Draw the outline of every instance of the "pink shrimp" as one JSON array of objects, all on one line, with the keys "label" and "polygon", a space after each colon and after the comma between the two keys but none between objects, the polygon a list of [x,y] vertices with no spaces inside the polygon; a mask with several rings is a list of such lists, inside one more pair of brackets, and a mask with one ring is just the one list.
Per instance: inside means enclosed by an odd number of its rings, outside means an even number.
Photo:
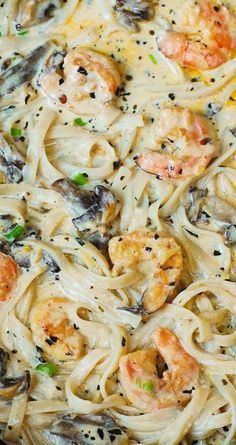
[{"label": "pink shrimp", "polygon": [[165,108],[160,111],[159,118],[156,128],[155,140],[157,144],[156,151],[145,151],[137,155],[135,159],[139,167],[151,174],[155,175],[160,179],[166,179],[172,181],[180,179],[188,179],[202,174],[213,156],[216,149],[216,135],[214,129],[204,117],[198,115],[190,110],[177,107],[173,108]]},{"label": "pink shrimp", "polygon": [[[159,327],[153,334],[152,339],[156,348],[152,348],[136,351],[123,356],[120,360],[120,381],[127,397],[133,405],[145,412],[150,412],[156,409],[160,409],[175,406],[179,404],[185,404],[191,399],[191,392],[197,387],[199,376],[199,366],[196,360],[185,351],[181,345],[179,340],[172,332],[167,329]],[[158,359],[158,352],[168,365],[168,370],[164,371],[161,379],[157,374]]]},{"label": "pink shrimp", "polygon": [[[215,68],[226,62],[230,57],[236,48],[235,27],[235,19],[226,7],[215,5],[213,1],[199,0],[197,4],[190,2],[184,5],[181,11],[181,19],[180,28],[182,24],[183,32],[170,31],[166,31],[157,41],[159,48],[165,56],[179,63],[184,67],[188,67],[201,70],[206,70]],[[186,17],[186,21],[182,20]]]},{"label": "pink shrimp", "polygon": [[82,112],[85,114],[95,114],[101,111],[101,108],[113,102],[116,90],[120,82],[120,76],[115,64],[112,59],[102,54],[87,48],[76,48],[63,57],[58,57],[61,53],[55,52],[50,56],[38,78],[38,84],[47,96],[56,103],[71,111],[76,113]]},{"label": "pink shrimp", "polygon": [[12,291],[16,283],[18,273],[17,270],[17,265],[16,263],[10,256],[0,252],[0,302],[4,302],[8,300],[10,297]]}]

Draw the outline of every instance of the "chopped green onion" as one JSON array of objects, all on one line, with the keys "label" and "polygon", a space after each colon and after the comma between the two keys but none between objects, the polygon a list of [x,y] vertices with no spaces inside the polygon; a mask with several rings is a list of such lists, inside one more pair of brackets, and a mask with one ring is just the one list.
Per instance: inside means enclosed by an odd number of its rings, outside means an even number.
[{"label": "chopped green onion", "polygon": [[55,364],[50,362],[46,362],[46,363],[39,364],[35,369],[38,373],[39,372],[43,374],[46,374],[51,377],[55,375],[56,374],[58,370],[58,366]]},{"label": "chopped green onion", "polygon": [[27,30],[20,30],[22,31],[18,31],[17,34],[19,36],[23,36],[29,33],[29,31]]},{"label": "chopped green onion", "polygon": [[5,239],[10,243],[13,243],[24,231],[24,227],[21,225],[17,224],[15,227],[5,234],[4,235]]},{"label": "chopped green onion", "polygon": [[81,173],[79,172],[75,174],[70,177],[71,180],[74,184],[79,185],[84,185],[88,183],[88,181],[87,174],[85,173]]},{"label": "chopped green onion", "polygon": [[0,31],[0,36],[1,38],[2,34]]},{"label": "chopped green onion", "polygon": [[152,392],[154,388],[154,385],[152,381],[151,380],[149,381],[145,381],[143,384],[143,389],[148,392]]},{"label": "chopped green onion", "polygon": [[22,129],[17,127],[12,127],[11,130],[11,135],[14,137],[20,137],[22,134]]},{"label": "chopped green onion", "polygon": [[156,66],[158,63],[154,55],[153,54],[149,54],[149,58],[153,64],[154,63]]},{"label": "chopped green onion", "polygon": [[74,118],[74,123],[75,125],[84,126],[88,123],[84,121],[83,120],[83,119],[79,117],[75,119]]},{"label": "chopped green onion", "polygon": [[141,388],[141,382],[140,378],[136,378],[135,383],[137,386]]}]

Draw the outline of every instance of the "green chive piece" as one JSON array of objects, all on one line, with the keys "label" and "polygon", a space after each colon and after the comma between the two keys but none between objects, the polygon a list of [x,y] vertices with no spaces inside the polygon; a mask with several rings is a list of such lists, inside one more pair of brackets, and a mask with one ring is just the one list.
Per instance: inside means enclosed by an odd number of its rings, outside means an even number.
[{"label": "green chive piece", "polygon": [[55,364],[51,362],[48,362],[40,364],[34,369],[38,372],[43,373],[41,374],[46,374],[51,377],[55,375],[56,374],[58,370],[58,366]]},{"label": "green chive piece", "polygon": [[135,383],[137,386],[141,388],[142,384],[141,386],[141,382],[140,378],[136,378]]},{"label": "green chive piece", "polygon": [[149,54],[149,58],[153,64],[154,63],[156,66],[158,63],[154,55],[153,54]]},{"label": "green chive piece", "polygon": [[83,126],[84,126],[88,123],[86,122],[81,118],[79,117],[75,119],[74,120],[74,124],[82,127]]},{"label": "green chive piece", "polygon": [[79,172],[75,174],[70,177],[71,180],[74,184],[79,185],[84,185],[88,183],[88,178],[86,173],[81,173]]},{"label": "green chive piece", "polygon": [[18,224],[13,228],[13,229],[8,232],[4,234],[5,239],[10,243],[13,243],[24,231],[24,227],[22,225]]},{"label": "green chive piece", "polygon": [[2,34],[0,31],[0,36],[1,38]]},{"label": "green chive piece", "polygon": [[145,381],[143,384],[143,389],[148,392],[152,392],[154,388],[154,385],[152,381]]},{"label": "green chive piece", "polygon": [[14,137],[20,137],[22,134],[22,129],[18,127],[12,127],[11,130],[11,135]]},{"label": "green chive piece", "polygon": [[18,31],[17,34],[19,36],[24,36],[28,34],[30,32],[27,30],[20,30],[22,31]]}]

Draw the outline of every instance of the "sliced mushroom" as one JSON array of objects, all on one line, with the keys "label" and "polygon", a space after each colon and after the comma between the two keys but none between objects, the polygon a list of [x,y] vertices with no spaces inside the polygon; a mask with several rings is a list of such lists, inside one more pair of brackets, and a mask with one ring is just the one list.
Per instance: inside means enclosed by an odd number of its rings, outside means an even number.
[{"label": "sliced mushroom", "polygon": [[20,394],[28,390],[30,386],[31,376],[29,371],[27,369],[22,376],[15,378],[5,378],[0,380],[0,399],[4,399],[7,400],[11,399]]},{"label": "sliced mushroom", "polygon": [[235,137],[236,137],[236,127],[234,127],[230,129],[231,134]]},{"label": "sliced mushroom", "polygon": [[[36,230],[31,227],[26,227],[24,233],[22,240],[17,239],[10,245],[4,241],[0,241],[0,251],[9,255],[13,258],[20,267],[27,269],[31,268],[31,258],[33,251],[31,244],[31,238],[40,238],[40,231]],[[11,224],[11,226],[8,226],[8,230],[15,226]]]},{"label": "sliced mushroom", "polygon": [[[111,444],[116,445],[124,445],[128,444],[128,437],[114,421],[112,418],[106,415],[102,415],[100,416],[86,416],[82,417],[76,416],[65,416],[53,423],[50,433],[54,435],[66,438],[72,440],[75,445],[86,445],[91,444],[92,439],[96,445],[107,445]],[[94,439],[90,438],[94,437]]]},{"label": "sliced mushroom", "polygon": [[125,312],[129,312],[133,314],[142,314],[144,311],[144,309],[142,301],[140,301],[142,302],[135,305],[136,306],[128,307],[130,306],[119,307],[116,309],[127,311]]},{"label": "sliced mushroom", "polygon": [[210,218],[217,220],[224,223],[236,221],[236,213],[235,209],[228,204],[223,200],[216,196],[208,196],[208,189],[201,189],[193,188],[188,195],[187,200],[184,204],[186,208],[189,218],[191,222],[204,222]]},{"label": "sliced mushroom", "polygon": [[207,196],[208,191],[195,188],[196,189],[191,190],[189,194],[185,205],[188,217],[191,223],[203,224],[207,224],[209,229],[211,227],[216,231],[222,234],[225,238],[225,243],[230,246],[236,243],[236,209],[220,198],[216,196]]},{"label": "sliced mushroom", "polygon": [[50,46],[49,42],[44,43],[46,44],[40,46],[35,49],[22,61],[6,71],[5,73],[0,76],[0,98],[7,94],[9,94],[25,83],[31,81],[36,74],[42,62],[48,51]]},{"label": "sliced mushroom", "polygon": [[89,192],[93,202],[91,206],[87,210],[87,211],[80,216],[72,220],[73,224],[81,231],[91,228],[91,222],[93,222],[97,225],[105,225],[111,223],[114,219],[117,213],[117,209],[118,203],[113,193],[105,187],[99,185],[94,188],[94,192]]},{"label": "sliced mushroom", "polygon": [[105,246],[110,237],[106,228],[115,218],[119,211],[120,206],[118,201],[114,194],[108,189],[99,185],[95,186],[94,191],[87,190],[75,185],[68,179],[60,179],[52,184],[52,188],[56,191],[61,194],[64,199],[71,205],[72,211],[76,217],[72,218],[72,222],[79,231],[85,233],[87,238],[97,246],[101,245]]},{"label": "sliced mushroom", "polygon": [[0,252],[7,254],[5,255],[10,255],[10,248],[9,243],[6,243],[8,242],[2,239],[0,239]]},{"label": "sliced mushroom", "polygon": [[23,0],[21,3],[20,14],[19,12],[18,20],[22,26],[27,28],[47,21],[54,17],[57,10],[61,8],[63,4],[63,0]]},{"label": "sliced mushroom", "polygon": [[87,236],[87,240],[92,244],[105,253],[107,249],[108,243],[111,237],[111,235],[107,232],[102,233],[102,232],[97,231]]},{"label": "sliced mushroom", "polygon": [[185,206],[188,214],[189,220],[192,222],[196,222],[198,218],[202,201],[203,200],[201,199],[206,197],[208,193],[208,189],[199,189],[196,187],[192,187],[189,193],[188,193],[186,201],[184,203]]},{"label": "sliced mushroom", "polygon": [[137,22],[147,20],[151,20],[154,16],[154,8],[153,4],[151,0],[147,1],[143,0],[116,0],[115,5],[113,9],[116,11],[120,18],[120,22],[134,32],[138,32],[140,28]]},{"label": "sliced mushroom", "polygon": [[24,158],[18,150],[14,146],[9,144],[4,136],[0,133],[0,171],[4,174],[5,182],[10,183],[18,183],[22,181],[23,177],[22,171],[25,164]]},{"label": "sliced mushroom", "polygon": [[8,357],[9,359],[9,354],[1,348],[0,349],[0,377],[1,377],[5,374],[7,365]]},{"label": "sliced mushroom", "polygon": [[56,262],[48,253],[49,252],[44,251],[43,254],[43,258],[45,263],[48,267],[48,268],[51,272],[56,273],[60,272],[61,269],[60,268]]},{"label": "sliced mushroom", "polygon": [[230,224],[226,229],[224,235],[226,239],[226,243],[228,246],[232,246],[232,245],[236,244],[236,225]]}]

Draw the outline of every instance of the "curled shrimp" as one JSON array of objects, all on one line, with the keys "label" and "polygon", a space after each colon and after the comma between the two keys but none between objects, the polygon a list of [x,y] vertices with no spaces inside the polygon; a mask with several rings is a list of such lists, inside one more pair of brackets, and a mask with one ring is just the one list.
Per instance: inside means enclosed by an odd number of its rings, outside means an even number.
[{"label": "curled shrimp", "polygon": [[76,48],[68,53],[65,57],[61,52],[54,52],[49,58],[45,67],[38,78],[38,84],[42,89],[44,93],[58,105],[66,107],[70,111],[77,113],[89,114],[93,114],[103,107],[112,102],[117,88],[120,82],[120,76],[113,61],[108,57],[90,49],[82,48]]},{"label": "curled shrimp", "polygon": [[58,360],[77,360],[82,354],[84,350],[84,337],[79,333],[78,329],[71,319],[70,313],[71,303],[66,298],[58,297],[53,297],[37,304],[32,311],[30,322],[35,343],[40,346],[45,354]]},{"label": "curled shrimp", "polygon": [[167,31],[161,36],[157,40],[159,48],[165,56],[179,63],[184,67],[188,67],[201,70],[206,70],[215,68],[226,62],[230,57],[236,48],[235,27],[235,20],[226,6],[216,4],[210,0],[200,0],[197,2],[186,2],[180,12],[180,21],[179,26],[183,32]]},{"label": "curled shrimp", "polygon": [[14,287],[16,283],[18,273],[17,270],[17,265],[16,263],[10,256],[0,252],[0,302],[3,302],[8,300]]},{"label": "curled shrimp", "polygon": [[[199,366],[196,360],[185,351],[181,345],[178,338],[169,330],[159,327],[155,332],[152,337],[155,348],[140,350],[130,353],[121,357],[120,362],[120,381],[127,397],[133,405],[145,412],[150,412],[156,409],[160,409],[187,403],[191,397],[191,393],[195,388],[198,382],[199,374]],[[160,379],[157,372],[158,361],[164,361],[169,369],[165,371]]]},{"label": "curled shrimp", "polygon": [[160,236],[156,233],[148,230],[140,230],[112,238],[109,242],[109,253],[111,260],[114,265],[113,270],[114,275],[118,275],[124,271],[131,269],[137,270],[142,273],[144,277],[140,284],[139,289],[143,294],[140,307],[147,313],[152,313],[159,309],[165,302],[170,297],[174,296],[174,290],[179,281],[183,265],[181,249],[173,238]]},{"label": "curled shrimp", "polygon": [[201,175],[212,158],[216,149],[216,136],[214,130],[206,118],[199,115],[188,109],[176,107],[174,108],[164,108],[160,111],[159,118],[156,127],[155,137],[156,149],[159,151],[145,151],[135,157],[136,162],[140,168],[151,174],[155,175],[160,179],[166,179],[172,181],[180,179],[187,179]]}]

